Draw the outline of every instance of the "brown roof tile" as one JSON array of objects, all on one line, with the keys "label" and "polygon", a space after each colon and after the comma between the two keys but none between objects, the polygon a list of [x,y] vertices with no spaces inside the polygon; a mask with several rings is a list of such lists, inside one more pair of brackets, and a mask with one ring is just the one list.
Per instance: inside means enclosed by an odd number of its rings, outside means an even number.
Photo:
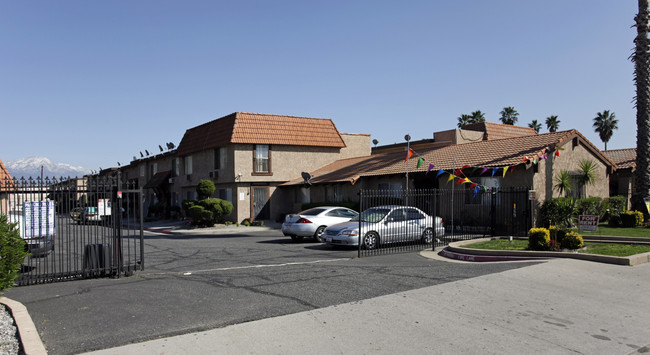
[{"label": "brown roof tile", "polygon": [[0,160],[0,185],[5,186],[7,186],[5,184],[6,180],[8,182],[12,180],[12,178],[10,174],[3,163],[1,159]]},{"label": "brown roof tile", "polygon": [[[576,137],[587,146],[589,150],[607,165],[614,166],[613,162],[605,156],[583,136],[575,130],[557,132],[535,135],[520,136],[506,139],[482,141],[419,151],[408,162],[408,172],[426,172],[430,163],[434,163],[436,171],[440,169],[449,171],[466,165],[484,167],[501,167],[517,165],[524,162],[524,156],[531,158],[540,157],[544,154],[547,147],[553,150]],[[359,158],[340,160],[313,172],[314,177],[311,183],[326,183],[348,181],[355,183],[358,178],[364,176],[374,176],[406,173],[407,168],[405,163],[406,151],[402,152],[379,154]],[[416,169],[419,155],[426,161],[420,168]],[[293,185],[302,183],[302,179],[296,179],[284,185]]]},{"label": "brown roof tile", "polygon": [[237,112],[187,130],[178,148],[178,154],[183,155],[232,143],[261,144],[278,144],[285,145],[330,147],[343,148],[345,144],[332,120],[324,119],[262,114],[256,113]]},{"label": "brown roof tile", "polygon": [[632,168],[632,169],[636,168],[636,148],[626,148],[628,149],[608,150],[602,152],[617,165],[617,169],[623,169]]}]

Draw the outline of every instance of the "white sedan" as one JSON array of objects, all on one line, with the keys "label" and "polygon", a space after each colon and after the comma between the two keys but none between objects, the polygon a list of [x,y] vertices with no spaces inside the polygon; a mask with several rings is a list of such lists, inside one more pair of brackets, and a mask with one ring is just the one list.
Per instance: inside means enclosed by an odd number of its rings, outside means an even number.
[{"label": "white sedan", "polygon": [[282,231],[285,236],[289,236],[295,241],[299,241],[306,237],[313,237],[317,242],[322,242],[321,236],[326,227],[335,224],[348,221],[359,214],[355,211],[345,207],[329,206],[310,208],[297,214],[287,215],[282,226]]}]

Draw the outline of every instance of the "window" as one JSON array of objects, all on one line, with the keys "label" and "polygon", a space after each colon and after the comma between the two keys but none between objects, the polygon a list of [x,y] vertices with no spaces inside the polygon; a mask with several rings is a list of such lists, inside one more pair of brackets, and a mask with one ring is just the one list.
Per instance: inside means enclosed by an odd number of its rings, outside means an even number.
[{"label": "window", "polygon": [[226,153],[227,155],[226,147],[220,147],[215,149],[214,150],[214,169],[216,170],[221,169],[225,169],[226,167],[227,158]]},{"label": "window", "polygon": [[577,199],[582,198],[586,196],[586,188],[585,184],[581,181],[581,176],[576,174],[576,175],[571,174],[573,175],[570,175],[571,179],[571,183],[572,189],[569,195]]},{"label": "window", "polygon": [[145,176],[145,167],[146,166],[142,165],[140,167],[140,176],[143,177]]},{"label": "window", "polygon": [[[474,189],[470,187],[470,184],[464,184],[466,189],[465,200],[465,204],[482,205],[491,205],[492,200],[491,194],[487,193],[484,191],[478,191],[478,193],[475,193]],[[483,185],[484,186],[489,189],[495,188],[499,188],[500,184],[499,178],[493,177],[478,177],[476,178],[471,178],[472,181],[478,184],[480,189]],[[500,200],[497,200],[497,204],[499,204]]]},{"label": "window", "polygon": [[176,176],[180,175],[179,170],[179,166],[178,162],[176,158],[175,157],[172,161],[172,177],[176,177]]},{"label": "window", "polygon": [[270,145],[255,145],[254,156],[254,173],[259,173],[266,174],[271,173],[270,154]]},{"label": "window", "polygon": [[192,161],[192,156],[190,155],[185,157],[185,175],[191,175],[193,170]]},{"label": "window", "polygon": [[338,185],[333,185],[327,186],[325,187],[326,193],[326,201],[329,202],[341,202],[342,200],[341,186],[337,184]]},{"label": "window", "polygon": [[400,183],[379,183],[378,186],[378,190],[382,190],[382,193],[389,197],[401,198],[402,196],[402,184]]},{"label": "window", "polygon": [[414,209],[408,209],[406,210],[407,214],[407,219],[410,220],[414,220],[425,219],[425,216],[421,213],[418,211]]},{"label": "window", "polygon": [[152,178],[158,171],[158,165],[157,163],[153,163],[150,167],[150,174]]},{"label": "window", "polygon": [[196,200],[197,193],[195,192],[197,191],[188,191],[186,192],[187,200]]},{"label": "window", "polygon": [[230,202],[234,202],[232,200],[232,190],[230,189],[219,189],[218,192],[219,199],[225,200]]}]

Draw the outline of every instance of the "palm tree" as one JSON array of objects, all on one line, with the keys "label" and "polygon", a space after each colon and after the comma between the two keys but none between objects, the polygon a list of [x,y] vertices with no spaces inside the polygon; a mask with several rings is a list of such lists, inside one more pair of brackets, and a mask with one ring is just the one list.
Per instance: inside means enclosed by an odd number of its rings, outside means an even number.
[{"label": "palm tree", "polygon": [[536,133],[540,133],[539,132],[542,126],[541,123],[538,123],[537,120],[533,120],[532,122],[528,124],[528,128],[529,127],[534,129]]},{"label": "palm tree", "polygon": [[506,124],[513,125],[517,122],[519,114],[514,108],[515,107],[504,107],[502,111],[500,112],[501,116],[500,119],[503,124]]},{"label": "palm tree", "polygon": [[471,118],[471,116],[467,114],[462,114],[461,116],[457,118],[458,122],[457,126],[462,129],[463,128],[470,122]]},{"label": "palm tree", "polygon": [[637,30],[637,35],[635,39],[635,51],[632,57],[635,67],[634,79],[636,84],[636,105],[637,111],[636,115],[637,133],[636,165],[632,203],[633,208],[641,211],[645,210],[643,198],[650,195],[650,54],[648,50],[650,43],[648,36],[650,21],[649,0],[638,0],[638,5],[639,11],[635,18],[635,26]]},{"label": "palm tree", "polygon": [[564,193],[568,195],[572,190],[572,179],[570,173],[566,170],[561,170],[554,178],[555,183],[552,188],[557,191],[560,196]]},{"label": "palm tree", "polygon": [[605,151],[607,151],[607,143],[611,138],[615,129],[617,129],[618,120],[615,118],[615,114],[612,111],[611,115],[609,110],[605,110],[601,113],[597,113],[597,115],[593,120],[593,126],[595,130],[599,135],[600,139],[604,142],[605,146]]},{"label": "palm tree", "polygon": [[585,186],[594,185],[598,179],[597,174],[597,165],[591,160],[586,159],[579,162],[578,177],[578,181],[581,186],[579,187]]},{"label": "palm tree", "polygon": [[470,123],[474,123],[485,122],[485,115],[479,110],[472,112],[471,117]]},{"label": "palm tree", "polygon": [[546,118],[546,126],[550,133],[551,132],[556,132],[559,128],[559,123],[562,121],[558,120],[558,115],[552,115]]}]

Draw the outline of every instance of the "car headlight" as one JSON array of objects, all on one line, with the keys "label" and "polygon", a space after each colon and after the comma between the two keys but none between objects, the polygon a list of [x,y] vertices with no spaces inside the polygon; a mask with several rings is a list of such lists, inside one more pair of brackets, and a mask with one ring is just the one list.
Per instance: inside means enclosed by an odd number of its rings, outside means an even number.
[{"label": "car headlight", "polygon": [[340,232],[340,235],[347,236],[358,236],[358,231],[353,229],[347,229],[349,230],[344,230]]}]

